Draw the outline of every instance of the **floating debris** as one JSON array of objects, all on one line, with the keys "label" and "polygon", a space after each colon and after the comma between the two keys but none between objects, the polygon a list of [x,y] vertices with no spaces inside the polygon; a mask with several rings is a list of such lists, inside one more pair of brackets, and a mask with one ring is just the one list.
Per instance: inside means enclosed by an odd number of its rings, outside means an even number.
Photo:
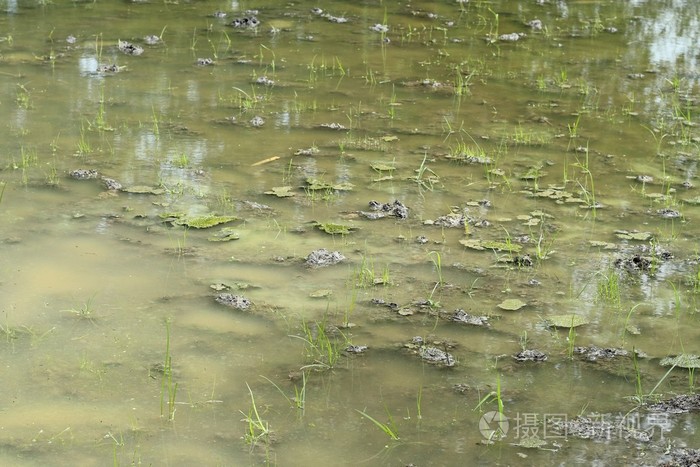
[{"label": "floating debris", "polygon": [[92,169],[76,169],[69,172],[69,176],[74,179],[79,180],[97,179],[99,176],[99,171]]},{"label": "floating debris", "polygon": [[369,27],[370,30],[375,32],[382,33],[382,34],[386,33],[390,30],[389,29],[388,25],[381,24],[377,23]]},{"label": "floating debris", "polygon": [[618,238],[626,240],[647,241],[651,240],[653,238],[653,234],[650,232],[642,232],[635,230],[630,231],[624,230],[616,230],[614,233]]},{"label": "floating debris", "polygon": [[160,215],[164,222],[174,225],[184,226],[198,229],[209,228],[218,225],[238,220],[237,216],[220,216],[212,214],[203,216],[193,217],[189,217],[185,214],[179,213],[166,213]]},{"label": "floating debris", "polygon": [[[589,361],[596,361],[600,359],[609,359],[621,356],[628,356],[628,351],[618,348],[602,348],[595,346],[588,347],[574,347],[574,353],[584,356]],[[563,327],[569,327],[568,325]]]},{"label": "floating debris", "polygon": [[487,240],[471,239],[460,239],[458,242],[468,248],[480,251],[488,250],[503,251],[511,253],[519,253],[522,249],[522,245],[514,243]]},{"label": "floating debris", "polygon": [[211,66],[215,65],[215,61],[213,59],[209,58],[197,58],[196,64],[199,66]]},{"label": "floating debris", "polygon": [[584,325],[589,324],[589,320],[582,316],[574,314],[566,314],[562,315],[558,315],[550,316],[546,317],[546,321],[549,326],[554,327],[567,328],[578,327]]},{"label": "floating debris", "polygon": [[479,316],[471,315],[462,309],[457,309],[450,320],[456,322],[464,324],[479,326],[489,326],[488,317],[486,316]]},{"label": "floating debris", "polygon": [[273,187],[271,190],[264,192],[265,194],[272,195],[276,196],[280,198],[291,197],[295,196],[295,193],[292,192],[293,188],[292,186],[282,186],[278,187]]},{"label": "floating debris", "polygon": [[228,293],[222,293],[217,295],[215,299],[218,303],[237,309],[245,309],[249,308],[252,304],[250,300],[240,295],[235,295]]},{"label": "floating debris", "polygon": [[333,235],[348,235],[357,228],[341,224],[331,223],[319,223],[317,222],[313,225],[320,230],[328,234]]},{"label": "floating debris", "polygon": [[548,357],[545,353],[534,349],[529,350],[522,350],[514,355],[513,356],[514,359],[521,362],[529,361],[540,362],[547,361]]},{"label": "floating debris", "polygon": [[307,184],[306,189],[311,191],[320,190],[350,191],[354,188],[353,184],[349,182],[345,182],[336,184],[331,184],[321,180],[314,178],[310,177],[305,180]]},{"label": "floating debris", "polygon": [[307,266],[318,267],[323,267],[336,264],[344,260],[346,257],[337,251],[331,252],[326,249],[320,249],[311,252],[307,257],[306,262]]},{"label": "floating debris", "polygon": [[675,366],[680,368],[691,369],[700,368],[700,356],[693,354],[681,354],[674,357],[667,357],[661,360],[660,363],[661,366]]},{"label": "floating debris", "polygon": [[125,54],[137,56],[142,54],[145,50],[139,46],[126,41],[118,40],[118,49]]},{"label": "floating debris", "polygon": [[617,245],[613,243],[603,241],[593,240],[589,240],[588,242],[591,247],[597,248],[601,248],[607,250],[613,250],[617,249]]},{"label": "floating debris", "polygon": [[325,298],[329,297],[333,294],[333,290],[329,289],[322,289],[311,292],[309,295],[310,298]]},{"label": "floating debris", "polygon": [[406,219],[408,216],[408,209],[404,204],[397,200],[396,200],[391,203],[383,203],[373,200],[369,202],[369,207],[373,212],[360,211],[359,213],[366,218],[374,220],[391,216],[401,219]]},{"label": "floating debris", "polygon": [[500,309],[511,311],[516,311],[528,304],[518,299],[508,299],[497,305]]}]

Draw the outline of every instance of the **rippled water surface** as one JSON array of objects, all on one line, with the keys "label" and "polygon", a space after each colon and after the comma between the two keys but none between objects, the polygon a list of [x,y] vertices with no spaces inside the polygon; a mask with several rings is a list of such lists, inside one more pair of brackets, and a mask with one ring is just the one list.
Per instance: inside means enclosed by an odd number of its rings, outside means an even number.
[{"label": "rippled water surface", "polygon": [[325,2],[319,5],[271,1],[113,2],[0,0],[0,349],[3,387],[0,396],[0,462],[4,465],[327,465],[658,464],[667,448],[698,448],[698,412],[671,414],[650,409],[653,402],[696,392],[700,303],[698,154],[698,3],[682,1]]}]

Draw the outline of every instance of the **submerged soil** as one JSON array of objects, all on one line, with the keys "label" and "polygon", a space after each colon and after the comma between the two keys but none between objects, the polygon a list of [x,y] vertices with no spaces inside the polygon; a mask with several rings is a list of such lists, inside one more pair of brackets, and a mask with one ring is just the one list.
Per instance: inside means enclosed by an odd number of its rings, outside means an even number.
[{"label": "submerged soil", "polygon": [[685,465],[697,458],[697,353],[700,286],[698,164],[699,160],[697,44],[696,3],[524,2],[499,1],[376,5],[339,1],[318,7],[274,2],[0,2],[0,211],[0,351],[3,363],[0,463],[9,465],[166,463],[175,465],[318,464],[444,465],[585,463]]}]

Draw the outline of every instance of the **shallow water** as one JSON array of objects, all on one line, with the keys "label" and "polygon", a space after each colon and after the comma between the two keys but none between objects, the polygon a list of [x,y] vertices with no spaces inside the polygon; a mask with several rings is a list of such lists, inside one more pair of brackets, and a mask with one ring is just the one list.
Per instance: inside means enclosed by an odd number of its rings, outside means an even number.
[{"label": "shallow water", "polygon": [[[662,357],[697,353],[700,270],[698,263],[698,143],[697,6],[691,2],[420,2],[406,6],[333,1],[319,14],[306,6],[273,2],[0,2],[0,209],[0,312],[3,392],[0,398],[0,463],[11,465],[79,464],[278,465],[655,464],[668,445],[697,447],[698,415],[673,415],[658,422],[649,442],[633,441],[620,430],[603,441],[545,432],[552,417],[598,416],[649,431],[654,417],[629,396],[671,396],[696,390],[694,372],[660,365]],[[482,416],[498,409],[497,392],[510,425],[504,438],[489,445],[480,431]],[[640,350],[646,355],[591,362],[572,352],[574,345]],[[164,221],[173,216],[233,215],[239,220],[211,228],[187,228]],[[397,199],[410,210],[407,218],[366,219],[370,200],[388,204]],[[422,361],[414,336],[457,359],[451,368]],[[215,301],[220,283],[254,303],[248,310],[231,309]],[[307,267],[306,256],[321,248],[340,252],[346,260],[328,267]],[[590,322],[574,329],[548,327],[546,318],[573,312]],[[449,320],[457,309],[489,317],[489,327],[463,325]],[[119,182],[124,189],[108,190],[101,179],[77,180],[68,173],[87,168]],[[546,362],[518,362],[512,357],[524,347],[547,353]],[[229,26],[255,8],[261,25],[252,29]],[[322,233],[314,224],[338,223],[353,229],[346,236]],[[466,212],[467,226],[440,227],[439,217]],[[241,238],[227,242],[209,241],[223,227],[232,227]],[[117,46],[120,39],[144,48],[141,55],[128,55]],[[518,447],[534,429],[544,449]],[[515,312],[498,308],[504,300],[517,298],[527,305]],[[459,241],[497,241],[478,252]],[[264,193],[285,185],[294,196],[279,197]],[[350,344],[370,347],[360,356],[342,351]],[[513,42],[498,39],[513,32],[526,34]],[[649,232],[641,241],[618,233]],[[147,45],[145,35],[160,36],[157,44]],[[536,18],[543,22],[541,31],[527,24]],[[313,190],[312,178],[330,186]]]}]

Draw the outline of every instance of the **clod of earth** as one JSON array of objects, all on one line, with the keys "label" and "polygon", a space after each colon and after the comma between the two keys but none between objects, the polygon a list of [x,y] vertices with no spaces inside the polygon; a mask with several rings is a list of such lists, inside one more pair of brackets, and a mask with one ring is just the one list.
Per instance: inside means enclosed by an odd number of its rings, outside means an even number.
[{"label": "clod of earth", "polygon": [[250,125],[257,128],[261,127],[265,124],[265,120],[261,117],[259,116],[255,116],[249,121]]},{"label": "clod of earth", "polygon": [[308,297],[315,298],[326,298],[332,295],[333,291],[330,289],[322,289],[311,292]]},{"label": "clod of earth", "polygon": [[513,311],[518,310],[528,304],[518,299],[508,299],[496,306],[504,310]]},{"label": "clod of earth", "polygon": [[125,70],[127,68],[124,66],[119,66],[115,64],[111,64],[109,65],[103,65],[98,67],[96,71],[98,73],[118,73]]},{"label": "clod of earth", "polygon": [[368,346],[364,345],[354,345],[350,344],[343,350],[348,353],[357,354],[361,354],[368,350]]},{"label": "clod of earth", "polygon": [[70,177],[78,180],[97,179],[99,176],[99,171],[92,169],[76,169],[69,172]]},{"label": "clod of earth", "polygon": [[682,216],[682,214],[678,211],[673,209],[667,208],[662,208],[664,209],[657,210],[657,214],[664,218],[670,218],[670,219],[683,217]]},{"label": "clod of earth", "polygon": [[126,41],[118,40],[118,49],[125,54],[137,56],[142,54],[145,50],[143,48],[137,45],[130,43]]},{"label": "clod of earth", "polygon": [[684,448],[677,448],[661,457],[658,464],[659,467],[697,466],[700,465],[700,449]]},{"label": "clod of earth", "polygon": [[687,395],[683,394],[648,406],[647,409],[651,412],[659,412],[676,414],[700,411],[700,394],[695,394]]},{"label": "clod of earth", "polygon": [[451,322],[452,321],[464,324],[479,326],[489,326],[488,317],[486,316],[479,316],[471,315],[462,309],[458,309],[451,318]]},{"label": "clod of earth", "polygon": [[242,29],[255,28],[260,25],[260,21],[254,16],[245,16],[238,18],[234,19],[229,25],[229,26]]},{"label": "clod of earth", "polygon": [[318,126],[321,128],[323,128],[335,130],[344,130],[348,129],[343,125],[338,123],[323,123]]},{"label": "clod of earth", "polygon": [[596,361],[599,359],[609,359],[621,356],[628,356],[628,352],[626,350],[617,348],[602,348],[595,346],[588,347],[575,347],[573,352],[584,357],[589,361]]},{"label": "clod of earth", "polygon": [[217,232],[207,239],[213,242],[222,242],[240,239],[240,235],[232,228],[222,228]]},{"label": "clod of earth", "polygon": [[114,190],[112,191],[121,190],[122,188],[122,184],[116,180],[111,178],[105,177],[103,176],[101,179],[105,187],[109,190]]},{"label": "clod of earth", "polygon": [[235,295],[228,293],[222,293],[217,295],[215,299],[218,303],[237,309],[245,309],[249,308],[252,304],[250,300],[240,295]]},{"label": "clod of earth", "polygon": [[533,436],[522,437],[519,443],[515,444],[515,446],[527,449],[538,449],[548,444],[548,443],[535,435]]},{"label": "clod of earth", "polygon": [[451,367],[455,365],[456,361],[452,355],[438,348],[434,347],[423,346],[419,350],[419,354],[421,358],[429,363]]},{"label": "clod of earth", "polygon": [[545,353],[538,350],[532,349],[522,350],[514,355],[513,356],[514,359],[521,362],[528,361],[541,362],[546,361],[548,357]]},{"label": "clod of earth", "polygon": [[309,148],[307,148],[299,149],[294,152],[294,155],[299,156],[313,156],[319,153],[320,152],[318,148],[313,146]]},{"label": "clod of earth", "polygon": [[162,188],[158,188],[147,186],[136,185],[134,186],[122,188],[122,191],[133,194],[145,194],[160,195],[165,193],[165,190]]},{"label": "clod of earth", "polygon": [[331,252],[326,249],[320,249],[311,252],[307,257],[306,262],[307,266],[318,267],[322,267],[336,264],[344,260],[346,258],[341,253],[337,251]]},{"label": "clod of earth", "polygon": [[526,33],[520,33],[512,32],[514,33],[506,34],[502,34],[498,36],[498,40],[504,42],[516,42],[525,37],[526,37]]},{"label": "clod of earth", "polygon": [[548,316],[546,319],[547,324],[552,327],[568,328],[577,327],[588,324],[590,321],[584,317],[579,315],[571,314],[560,315]]},{"label": "clod of earth", "polygon": [[382,203],[373,200],[369,202],[369,207],[373,212],[360,211],[360,214],[369,219],[378,219],[391,216],[401,219],[406,219],[408,216],[408,209],[404,204],[397,200],[396,200],[391,203]]}]

